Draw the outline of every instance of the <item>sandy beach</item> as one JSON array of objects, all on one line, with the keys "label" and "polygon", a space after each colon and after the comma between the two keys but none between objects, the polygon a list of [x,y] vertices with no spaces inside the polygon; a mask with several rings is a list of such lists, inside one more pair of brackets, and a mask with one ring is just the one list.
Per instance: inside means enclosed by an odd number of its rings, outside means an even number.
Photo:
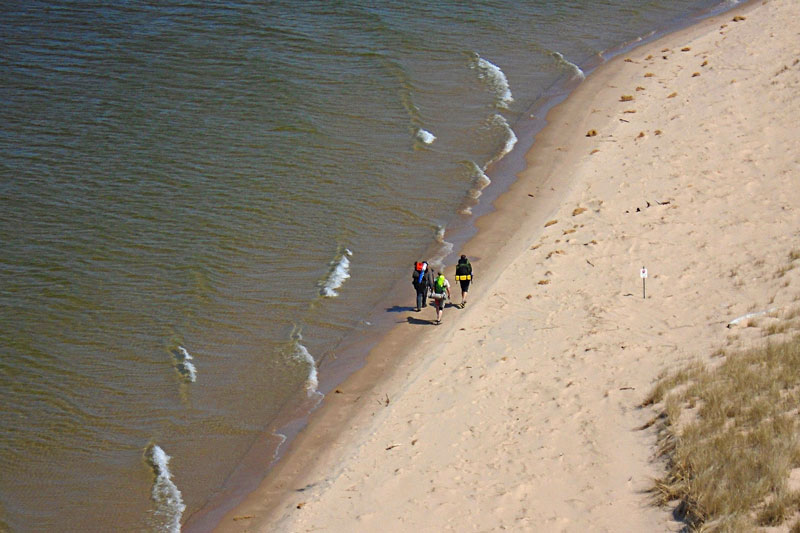
[{"label": "sandy beach", "polygon": [[[446,308],[441,326],[432,326],[433,308],[411,314],[370,352],[367,365],[332,392],[260,487],[221,521],[217,531],[679,531],[670,509],[650,506],[647,491],[664,466],[654,461],[655,431],[639,430],[654,414],[640,405],[661,373],[725,349],[753,346],[764,339],[760,328],[730,321],[749,313],[786,308],[800,299],[800,273],[777,276],[791,250],[800,247],[800,3],[793,0],[753,2],[624,53],[600,67],[548,116],[548,126],[538,135],[517,182],[496,202],[496,211],[478,220],[479,232],[462,250],[473,262],[476,278],[466,309]],[[456,303],[460,299],[451,264],[447,269]],[[409,283],[408,304],[415,297]]]}]

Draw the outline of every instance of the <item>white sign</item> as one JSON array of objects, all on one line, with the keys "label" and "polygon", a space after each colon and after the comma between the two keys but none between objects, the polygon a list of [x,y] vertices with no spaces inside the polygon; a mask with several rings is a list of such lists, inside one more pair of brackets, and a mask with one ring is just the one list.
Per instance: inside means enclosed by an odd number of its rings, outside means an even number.
[{"label": "white sign", "polygon": [[644,279],[648,277],[647,269],[643,267],[642,266],[641,273],[641,278]]}]

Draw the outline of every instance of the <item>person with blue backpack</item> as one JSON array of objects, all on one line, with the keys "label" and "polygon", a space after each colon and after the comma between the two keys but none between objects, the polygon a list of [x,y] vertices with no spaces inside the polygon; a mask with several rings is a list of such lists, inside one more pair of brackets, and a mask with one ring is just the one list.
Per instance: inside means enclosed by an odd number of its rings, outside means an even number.
[{"label": "person with blue backpack", "polygon": [[414,271],[412,275],[412,283],[416,292],[416,303],[415,312],[419,312],[422,308],[427,306],[427,298],[429,290],[433,287],[434,283],[433,275],[427,261],[418,261],[414,263]]}]

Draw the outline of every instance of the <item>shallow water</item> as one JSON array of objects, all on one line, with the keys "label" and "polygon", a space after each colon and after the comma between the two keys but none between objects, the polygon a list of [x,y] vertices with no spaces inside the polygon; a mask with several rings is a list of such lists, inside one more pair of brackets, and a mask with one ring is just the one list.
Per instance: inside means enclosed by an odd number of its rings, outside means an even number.
[{"label": "shallow water", "polygon": [[422,3],[238,2],[13,2],[0,5],[0,304],[0,530],[35,531],[175,530],[222,489],[255,442],[271,450],[281,442],[275,418],[297,404],[306,410],[318,402],[327,377],[315,369],[355,335],[378,335],[387,324],[385,295],[422,254],[446,263],[472,230],[471,223],[511,181],[513,170],[489,163],[510,159],[530,146],[532,117],[613,50],[657,30],[673,28],[719,3],[698,0],[541,2]]}]

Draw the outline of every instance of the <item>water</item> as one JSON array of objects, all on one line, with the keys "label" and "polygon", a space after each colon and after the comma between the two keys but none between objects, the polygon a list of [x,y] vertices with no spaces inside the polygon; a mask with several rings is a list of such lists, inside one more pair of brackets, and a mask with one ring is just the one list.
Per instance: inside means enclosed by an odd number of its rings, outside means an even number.
[{"label": "water", "polygon": [[305,2],[93,2],[7,1],[0,6],[0,398],[0,531],[172,531],[243,490],[245,463],[267,464],[281,442],[284,423],[314,407],[333,384],[323,362],[344,357],[353,340],[378,336],[397,316],[388,310],[414,305],[410,287],[407,301],[386,302],[384,296],[421,256],[446,263],[513,176],[495,163],[528,149],[535,122],[530,116],[560,96],[611,51],[657,31],[672,28],[719,5],[716,0],[623,0],[443,3]]}]

